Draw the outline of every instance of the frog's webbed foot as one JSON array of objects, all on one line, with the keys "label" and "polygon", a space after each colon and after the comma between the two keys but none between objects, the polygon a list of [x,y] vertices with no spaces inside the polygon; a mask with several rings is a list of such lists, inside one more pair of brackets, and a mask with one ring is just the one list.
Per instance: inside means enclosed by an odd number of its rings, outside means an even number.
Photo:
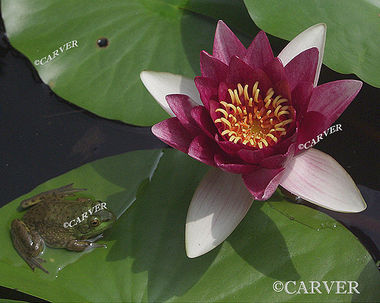
[{"label": "frog's webbed foot", "polygon": [[93,242],[89,240],[72,240],[68,242],[66,246],[66,249],[73,251],[81,252],[88,248],[97,248],[101,247],[105,248],[108,247],[104,244],[100,244]]},{"label": "frog's webbed foot", "polygon": [[40,264],[45,262],[47,261],[39,257],[33,257],[29,258],[27,257],[23,257],[24,259],[34,272],[34,270],[37,266],[39,268],[46,273],[49,274],[49,272]]},{"label": "frog's webbed foot", "polygon": [[23,209],[27,208],[40,202],[44,200],[56,200],[58,201],[65,197],[74,195],[76,192],[85,191],[88,189],[77,188],[73,188],[73,183],[67,185],[38,194],[28,199],[23,200],[20,204],[20,207]]},{"label": "frog's webbed foot", "polygon": [[43,250],[44,246],[44,242],[42,238],[35,232],[30,230],[25,224],[25,223],[18,219],[12,221],[11,227],[11,231],[12,241],[15,248],[19,254],[31,268],[33,271],[37,267],[44,271],[46,273],[50,273],[40,264],[46,261],[38,256]]}]

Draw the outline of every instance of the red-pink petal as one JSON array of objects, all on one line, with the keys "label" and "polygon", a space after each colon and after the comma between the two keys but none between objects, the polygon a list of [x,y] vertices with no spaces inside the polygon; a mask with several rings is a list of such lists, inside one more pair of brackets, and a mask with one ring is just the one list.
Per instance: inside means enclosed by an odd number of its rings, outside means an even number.
[{"label": "red-pink petal", "polygon": [[262,168],[248,175],[243,175],[243,180],[248,189],[253,196],[257,200],[266,200],[270,198],[276,189],[280,181],[285,168],[273,169]]},{"label": "red-pink petal", "polygon": [[276,154],[263,159],[260,163],[260,167],[261,166],[265,168],[275,169],[276,168],[284,167],[284,164],[287,158],[287,156],[282,154]]},{"label": "red-pink petal", "polygon": [[[212,100],[210,100],[210,116],[213,122],[221,117],[225,117],[220,112],[216,112],[216,109],[220,108],[220,103]],[[215,123],[216,128],[217,128],[220,133],[224,130],[223,125],[222,123]]]},{"label": "red-pink petal", "polygon": [[[300,123],[299,128],[297,139],[297,150],[296,154],[300,153],[299,152],[311,147],[311,139],[315,139],[319,141],[318,135],[320,135],[330,126],[326,124],[326,117],[322,115],[322,114],[318,112],[313,111],[311,112],[307,112],[304,116]],[[306,148],[302,145],[308,142]]]},{"label": "red-pink petal", "polygon": [[220,154],[216,154],[214,157],[214,160],[217,166],[223,170],[231,173],[240,174],[249,174],[258,169],[258,166],[250,164],[232,163],[224,156]]},{"label": "red-pink petal", "polygon": [[326,125],[329,126],[338,118],[359,92],[362,86],[362,82],[357,80],[339,80],[337,81],[331,82],[321,85],[317,87],[313,90],[308,108],[308,111],[316,111],[320,113],[326,117]]},{"label": "red-pink petal", "polygon": [[260,91],[264,93],[265,96],[265,94],[269,88],[274,88],[274,86],[273,84],[267,75],[264,71],[258,68],[255,68],[253,72],[253,76],[252,77],[254,81],[258,81],[259,83],[259,87]]},{"label": "red-pink petal", "polygon": [[293,105],[293,102],[291,98],[291,92],[289,84],[287,80],[285,79],[279,81],[273,85],[273,88],[276,93],[276,95],[280,95],[285,98],[288,99],[290,104]]},{"label": "red-pink petal", "polygon": [[352,179],[348,174],[333,158],[326,154],[315,149],[310,149],[293,158],[294,159],[287,168],[281,183],[283,187],[292,193],[312,203],[331,210],[345,212],[359,212],[365,209],[366,205],[358,189]]},{"label": "red-pink petal", "polygon": [[272,83],[276,83],[282,80],[286,80],[287,78],[285,71],[285,70],[280,59],[276,58],[274,58],[271,62],[267,64],[264,68],[265,73],[267,74],[270,79]]},{"label": "red-pink petal", "polygon": [[270,63],[265,66],[264,70],[267,75],[272,83],[272,87],[275,91],[276,95],[281,95],[291,101],[291,96],[290,92],[291,92],[286,73],[284,68],[281,62],[278,58],[274,58]]},{"label": "red-pink petal", "polygon": [[239,82],[244,85],[244,84],[253,85],[254,81],[253,77],[254,75],[254,71],[249,65],[239,58],[235,56],[234,55],[231,59],[228,69],[228,70],[226,81],[228,86],[229,84],[229,88],[235,88]]},{"label": "red-pink petal", "polygon": [[266,147],[268,148],[258,149],[241,149],[237,152],[237,156],[243,160],[244,161],[251,164],[257,164],[261,162],[264,158],[269,156],[273,154],[274,153],[274,149],[270,147]]},{"label": "red-pink petal", "polygon": [[202,76],[216,80],[218,82],[224,81],[226,77],[228,66],[221,61],[210,55],[206,52],[202,51],[200,55],[200,64],[201,72]]},{"label": "red-pink petal", "polygon": [[225,101],[230,99],[230,97],[228,91],[229,87],[228,86],[225,82],[220,82],[218,88],[218,101]]},{"label": "red-pink petal", "polygon": [[193,119],[191,115],[191,110],[196,106],[198,106],[198,104],[194,102],[191,98],[185,95],[178,94],[166,95],[166,100],[169,106],[175,115],[181,123],[190,133],[195,134],[199,133],[197,125]]},{"label": "red-pink petal", "polygon": [[288,162],[291,160],[295,152],[296,146],[294,143],[289,146],[288,151],[284,154],[276,154],[265,158],[260,162],[260,166],[265,168],[269,168],[273,169],[277,168],[286,167]]},{"label": "red-pink petal", "polygon": [[274,57],[269,41],[264,31],[260,31],[256,36],[250,46],[248,47],[246,55],[243,59],[246,63],[252,67],[257,68],[263,69],[265,65],[272,61]]},{"label": "red-pink petal", "polygon": [[318,63],[318,58],[319,54],[318,49],[314,47],[303,52],[299,54],[294,58],[285,66],[285,70],[290,87],[291,91],[296,87],[298,83],[303,82],[309,82],[313,84],[315,77],[317,67]]},{"label": "red-pink petal", "polygon": [[216,132],[217,134],[217,129],[215,125],[211,119],[209,112],[207,111],[205,107],[201,106],[197,106],[192,109],[191,114],[192,117],[198,125],[201,130],[208,136],[212,139],[214,139]]},{"label": "red-pink petal", "polygon": [[192,140],[192,137],[186,129],[182,125],[176,117],[172,117],[156,124],[152,126],[152,131],[154,135],[167,144],[183,152],[187,153],[188,148]]},{"label": "red-pink petal", "polygon": [[213,52],[213,56],[228,65],[232,56],[237,56],[241,58],[245,57],[246,49],[240,41],[228,27],[223,21],[218,21],[214,39]]},{"label": "red-pink petal", "polygon": [[215,137],[215,140],[216,142],[221,148],[223,150],[228,154],[234,155],[236,152],[242,149],[242,147],[240,144],[236,144],[232,142],[228,141],[224,141],[224,140],[219,138],[221,137],[217,134]]},{"label": "red-pink petal", "polygon": [[200,95],[201,100],[204,105],[208,110],[209,108],[209,101],[215,97],[218,93],[218,83],[214,80],[209,78],[201,77],[195,77],[194,81]]},{"label": "red-pink petal", "polygon": [[236,144],[232,142],[224,140],[222,137],[219,133],[217,134],[216,134],[214,138],[216,143],[228,154],[232,156],[238,158],[236,159],[241,159],[236,153],[241,150],[247,150],[252,151],[256,150],[252,147],[247,146],[242,144]]},{"label": "red-pink petal", "polygon": [[278,154],[284,154],[288,152],[289,150],[290,145],[295,142],[296,142],[297,134],[297,132],[294,132],[294,133],[285,138],[281,138],[281,139],[276,145],[272,146],[275,152],[273,153]]},{"label": "red-pink petal", "polygon": [[296,111],[297,115],[297,119],[302,119],[303,115],[306,113],[307,109],[313,89],[313,83],[305,82],[300,82],[295,88],[292,92],[292,103]]},{"label": "red-pink petal", "polygon": [[188,155],[199,161],[211,166],[215,166],[214,157],[215,153],[219,151],[219,149],[215,142],[211,140],[207,137],[203,135],[199,135],[193,139],[188,149]]},{"label": "red-pink petal", "polygon": [[295,56],[308,49],[313,47],[317,47],[319,51],[319,60],[317,70],[314,81],[314,86],[317,86],[323,55],[326,36],[326,24],[317,24],[309,28],[304,31],[291,40],[288,45],[284,48],[278,56],[282,62],[285,67]]},{"label": "red-pink petal", "polygon": [[259,83],[259,88],[261,92],[266,93],[269,88],[274,87],[271,81],[265,72],[258,68],[253,69],[247,64],[243,61],[237,57],[232,57],[230,63],[226,81],[228,88],[236,88],[237,84],[239,83],[243,85],[248,84],[251,89],[253,85],[257,80]]}]

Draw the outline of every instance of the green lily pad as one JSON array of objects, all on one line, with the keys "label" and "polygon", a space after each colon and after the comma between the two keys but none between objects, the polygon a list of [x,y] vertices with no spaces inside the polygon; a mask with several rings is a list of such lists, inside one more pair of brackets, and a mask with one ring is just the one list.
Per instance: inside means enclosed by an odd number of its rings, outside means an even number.
[{"label": "green lily pad", "polygon": [[324,62],[327,66],[340,73],[354,73],[364,81],[376,87],[380,87],[380,79],[379,75],[380,65],[380,55],[379,51],[380,39],[380,6],[376,1],[358,0],[333,1],[329,0],[309,1],[289,0],[285,1],[279,0],[244,0],[250,14],[255,23],[266,32],[284,39],[290,40],[302,31],[312,25],[323,22],[327,24],[327,35]]},{"label": "green lily pad", "polygon": [[[337,221],[334,228],[315,229],[316,225],[335,221],[325,215],[307,207],[286,202],[277,194],[268,202],[255,202],[245,218],[229,238],[220,246],[204,256],[194,259],[186,258],[184,246],[184,227],[188,205],[197,185],[207,170],[206,166],[175,150],[166,150],[159,163],[150,182],[141,187],[132,206],[105,235],[108,249],[96,249],[63,269],[55,279],[47,279],[45,274],[40,271],[33,272],[24,265],[20,266],[20,259],[11,246],[7,228],[10,215],[14,215],[15,202],[0,210],[2,231],[1,238],[3,244],[0,261],[0,284],[52,301],[91,302],[287,302],[318,302],[327,301],[334,302],[361,301],[374,302],[380,300],[378,289],[380,274],[369,254],[354,236]],[[336,281],[357,281],[360,294],[336,294],[333,289],[329,295],[321,287],[322,294],[288,294],[283,291],[275,292],[272,284],[277,281],[293,281],[299,286],[301,281],[327,281],[328,285]],[[308,217],[312,218],[313,226],[308,226],[300,222]],[[288,291],[295,291],[291,283]],[[297,220],[288,217],[293,215]]]},{"label": "green lily pad", "polygon": [[[59,1],[53,0],[48,2],[41,0],[3,0],[0,5],[7,34],[12,45],[29,59],[37,70],[43,82],[49,85],[53,91],[61,97],[98,115],[136,125],[151,125],[166,118],[167,114],[156,103],[143,86],[138,75],[143,70],[165,71],[192,77],[199,72],[199,52],[211,46],[216,23],[212,20],[182,9],[186,0],[133,0],[97,1],[87,0],[79,2],[74,0]],[[103,40],[104,47],[98,47],[97,40],[106,37],[109,45]]]},{"label": "green lily pad", "polygon": [[[159,149],[150,151],[137,151],[128,153],[121,155],[110,157],[87,164],[46,182],[37,187],[31,192],[13,201],[0,209],[1,224],[0,233],[0,239],[2,244],[2,248],[0,252],[0,269],[4,263],[13,265],[13,270],[20,271],[32,272],[25,262],[19,257],[14,249],[10,240],[10,225],[12,220],[16,218],[21,218],[25,212],[20,212],[17,210],[21,200],[34,196],[35,194],[73,183],[75,188],[86,188],[87,191],[78,193],[78,196],[89,196],[98,199],[107,203],[107,208],[111,210],[117,217],[121,216],[124,211],[132,205],[136,198],[136,193],[142,182],[150,178],[162,153]],[[46,248],[43,258],[47,261],[43,266],[51,273],[48,275],[38,270],[33,275],[39,275],[43,279],[47,279],[54,280],[56,275],[66,266],[77,261],[83,255],[88,253],[89,251],[78,253],[67,251],[63,249],[52,249]],[[7,280],[7,275],[1,270],[3,279]]]}]

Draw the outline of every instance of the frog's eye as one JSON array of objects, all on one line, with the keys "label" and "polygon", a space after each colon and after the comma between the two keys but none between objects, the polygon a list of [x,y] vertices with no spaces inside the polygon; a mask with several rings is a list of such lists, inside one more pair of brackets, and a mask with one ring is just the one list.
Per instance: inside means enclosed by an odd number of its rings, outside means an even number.
[{"label": "frog's eye", "polygon": [[100,222],[98,218],[92,218],[90,222],[90,225],[94,227],[98,226]]}]

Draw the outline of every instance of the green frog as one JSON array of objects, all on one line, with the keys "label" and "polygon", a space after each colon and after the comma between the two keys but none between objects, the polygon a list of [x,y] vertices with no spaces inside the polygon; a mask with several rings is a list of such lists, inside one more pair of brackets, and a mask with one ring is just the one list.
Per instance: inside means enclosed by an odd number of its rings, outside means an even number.
[{"label": "green frog", "polygon": [[55,248],[65,248],[69,250],[79,252],[91,247],[106,247],[94,242],[100,237],[94,238],[100,235],[114,223],[116,219],[115,215],[108,209],[106,203],[93,199],[80,197],[75,199],[75,193],[86,190],[82,189],[73,188],[73,183],[65,186],[41,193],[21,202],[20,207],[22,209],[30,208],[23,217],[22,220],[18,219],[13,220],[11,224],[11,235],[14,246],[20,255],[33,270],[37,267],[47,273],[49,272],[40,264],[46,261],[38,256],[44,251],[45,245]]}]

